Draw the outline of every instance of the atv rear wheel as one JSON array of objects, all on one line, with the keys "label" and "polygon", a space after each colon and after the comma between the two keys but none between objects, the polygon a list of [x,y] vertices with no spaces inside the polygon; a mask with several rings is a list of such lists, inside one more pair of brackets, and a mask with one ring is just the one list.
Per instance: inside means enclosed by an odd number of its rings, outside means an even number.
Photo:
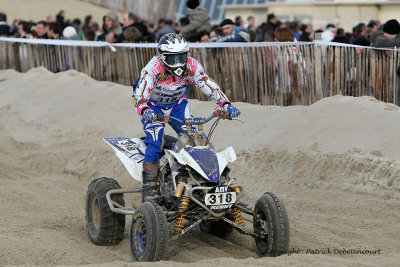
[{"label": "atv rear wheel", "polygon": [[[96,245],[107,246],[118,245],[124,236],[125,222],[125,216],[121,214],[113,213],[109,208],[106,198],[107,192],[113,189],[119,189],[121,188],[117,181],[110,178],[102,177],[92,181],[88,188],[86,196],[86,207],[85,211],[86,227],[90,238]],[[121,205],[125,205],[123,194],[112,194],[111,199]]]},{"label": "atv rear wheel", "polygon": [[275,194],[267,192],[259,198],[256,203],[253,218],[253,224],[254,232],[259,236],[255,238],[256,245],[260,254],[264,256],[278,256],[288,251],[290,235],[289,228],[289,222],[286,210],[283,202]]},{"label": "atv rear wheel", "polygon": [[139,262],[152,262],[166,259],[168,247],[168,226],[167,219],[161,207],[157,204],[153,202],[144,202],[139,207],[133,216],[133,218],[130,233],[130,245],[133,258]]}]

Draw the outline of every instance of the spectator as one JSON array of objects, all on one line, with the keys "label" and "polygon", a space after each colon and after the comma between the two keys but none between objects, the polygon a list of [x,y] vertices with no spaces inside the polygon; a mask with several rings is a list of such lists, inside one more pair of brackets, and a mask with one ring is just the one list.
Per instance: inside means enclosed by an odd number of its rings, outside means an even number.
[{"label": "spectator", "polygon": [[266,31],[264,37],[265,38],[261,41],[267,42],[271,42],[275,41],[275,32],[268,30],[270,31]]},{"label": "spectator", "polygon": [[289,28],[285,27],[283,28],[278,28],[275,32],[275,40],[279,42],[294,42],[295,40],[294,36],[292,32]]},{"label": "spectator", "polygon": [[82,29],[86,29],[85,30],[92,27],[93,25],[93,17],[91,15],[87,15],[84,19],[84,23],[82,27]]},{"label": "spectator", "polygon": [[47,22],[42,20],[43,21],[39,21],[36,25],[35,30],[37,34],[39,39],[48,39],[48,36],[49,26]]},{"label": "spectator", "polygon": [[159,24],[160,25],[156,32],[154,33],[154,37],[156,41],[160,40],[160,38],[164,35],[168,33],[173,33],[175,32],[172,26],[173,23],[172,20],[164,19],[160,19]]},{"label": "spectator", "polygon": [[378,36],[373,44],[374,47],[381,48],[387,48],[400,47],[400,26],[399,22],[395,19],[390,19],[392,20],[389,20],[384,24],[383,29],[384,34],[382,36]]},{"label": "spectator", "polygon": [[180,33],[185,26],[190,24],[189,18],[190,17],[187,16],[183,17],[179,19],[178,27],[177,31],[178,29],[178,33]]},{"label": "spectator", "polygon": [[123,33],[124,37],[124,42],[133,43],[135,43],[139,41],[142,37],[142,35],[140,31],[135,27],[127,27],[129,28],[125,29]]},{"label": "spectator", "polygon": [[49,26],[49,30],[48,35],[49,39],[60,39],[61,37],[61,32],[60,27],[57,22],[50,22],[48,28]]},{"label": "spectator", "polygon": [[370,41],[366,38],[367,34],[367,26],[364,24],[366,23],[359,23],[356,27],[356,31],[354,35],[351,39],[350,43],[355,45],[366,46],[370,46]]},{"label": "spectator", "polygon": [[255,20],[254,16],[248,16],[247,20],[244,24],[245,28],[249,31],[256,31]]},{"label": "spectator", "polygon": [[0,36],[8,36],[12,35],[12,28],[7,23],[7,15],[4,13],[0,13]]},{"label": "spectator", "polygon": [[77,33],[75,28],[72,26],[67,26],[63,31],[62,36],[63,34],[64,39],[71,40],[79,40],[79,37]]},{"label": "spectator", "polygon": [[87,29],[83,34],[83,38],[81,38],[85,41],[95,41],[96,35],[95,31],[91,30],[92,29]]},{"label": "spectator", "polygon": [[327,28],[321,33],[321,40],[324,41],[331,42],[334,38],[335,35],[334,35],[333,31],[335,30],[335,26],[333,24],[329,24],[325,27]]},{"label": "spectator", "polygon": [[253,42],[254,42],[256,41],[257,33],[254,31],[250,30],[248,31],[249,33],[249,38],[250,40],[248,41]]},{"label": "spectator", "polygon": [[242,29],[248,29],[244,26],[244,22],[241,16],[236,16],[235,21],[235,25],[238,27]]},{"label": "spectator", "polygon": [[55,22],[54,17],[52,15],[48,15],[46,18],[47,23]]},{"label": "spectator", "polygon": [[222,29],[217,25],[213,25],[215,26],[212,26],[212,29],[209,35],[210,35],[210,38],[216,37],[220,37],[224,36]]},{"label": "spectator", "polygon": [[124,13],[122,22],[123,26],[123,31],[124,31],[130,27],[135,27],[140,33],[142,37],[149,35],[149,34],[148,30],[145,24],[141,21],[140,20],[138,16],[131,12],[128,12]]},{"label": "spectator", "polygon": [[300,28],[301,33],[300,36],[299,41],[309,42],[313,41],[312,40],[310,36],[313,30],[311,26],[312,25],[306,24],[302,24]]},{"label": "spectator", "polygon": [[260,25],[257,29],[257,36],[256,41],[261,41],[265,40],[265,36],[266,32],[275,32],[275,31],[278,27],[278,21],[276,17],[273,13],[269,13],[267,17],[267,22]]},{"label": "spectator", "polygon": [[378,36],[383,36],[384,34],[383,30],[377,30],[371,34],[370,39],[370,40],[372,47],[375,41]]},{"label": "spectator", "polygon": [[299,27],[299,23],[297,21],[293,21],[289,23],[288,22],[288,27],[291,31],[292,32],[294,37],[296,41],[299,41],[300,39]]},{"label": "spectator", "polygon": [[56,21],[59,25],[61,30],[65,30],[63,29],[67,26],[65,22],[65,12],[64,10],[60,10],[58,14],[56,16]]},{"label": "spectator", "polygon": [[103,15],[103,27],[105,31],[105,32],[97,38],[101,41],[106,41],[112,43],[118,42],[116,36],[122,34],[122,28],[118,20],[118,16],[116,12],[112,10],[108,12],[104,17]]},{"label": "spectator", "polygon": [[155,42],[154,35],[155,30],[154,23],[150,21],[143,21],[143,23],[146,27],[148,32],[148,34],[142,37],[141,41],[144,42]]},{"label": "spectator", "polygon": [[14,19],[12,24],[11,27],[11,35],[16,36],[18,35],[18,30],[19,30],[18,26],[20,21],[19,19]]},{"label": "spectator", "polygon": [[17,37],[20,38],[26,38],[31,39],[32,37],[31,30],[31,26],[28,22],[24,21],[20,21],[18,27],[18,33]]},{"label": "spectator", "polygon": [[223,42],[248,42],[250,41],[250,37],[248,31],[244,29],[239,29],[231,19],[225,19],[220,25],[224,35],[223,37],[213,37],[212,41]]},{"label": "spectator", "polygon": [[211,29],[210,18],[206,10],[203,6],[199,5],[199,1],[197,0],[188,0],[187,3],[187,8],[189,12],[188,19],[189,17],[189,24],[183,27],[183,28],[180,33],[187,40],[193,39],[190,37],[197,37],[198,33],[205,30],[209,32]]},{"label": "spectator", "polygon": [[198,36],[198,42],[211,42],[210,36],[208,32],[207,31],[203,31],[199,33]]},{"label": "spectator", "polygon": [[75,18],[72,22],[73,23],[69,26],[73,26],[76,30],[78,34],[80,32],[81,24],[81,20],[79,18]]},{"label": "spectator", "polygon": [[332,41],[332,42],[343,43],[349,43],[349,41],[347,37],[345,36],[344,29],[342,28],[338,28],[335,36],[333,40]]},{"label": "spectator", "polygon": [[368,30],[372,33],[378,30],[378,28],[380,25],[379,26],[378,21],[374,20],[370,20],[367,26]]}]

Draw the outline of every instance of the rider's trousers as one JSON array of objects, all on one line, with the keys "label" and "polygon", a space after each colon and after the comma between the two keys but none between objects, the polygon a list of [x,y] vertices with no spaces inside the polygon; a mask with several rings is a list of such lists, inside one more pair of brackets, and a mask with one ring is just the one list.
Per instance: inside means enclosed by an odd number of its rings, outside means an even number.
[{"label": "rider's trousers", "polygon": [[[146,145],[146,150],[145,155],[144,162],[155,162],[159,161],[162,152],[162,148],[161,148],[165,125],[164,123],[156,122],[150,122],[143,119],[142,120],[143,127],[146,134],[146,137],[144,141]],[[189,104],[186,98],[184,98],[179,100],[176,105],[172,105],[168,107],[155,104],[151,102],[148,103],[149,107],[156,113],[164,115],[168,114],[172,117],[182,120],[185,118],[190,118],[192,115]],[[178,135],[181,131],[179,128],[172,124],[170,124]],[[170,120],[175,124],[185,129],[185,125],[183,125],[175,120]]]}]

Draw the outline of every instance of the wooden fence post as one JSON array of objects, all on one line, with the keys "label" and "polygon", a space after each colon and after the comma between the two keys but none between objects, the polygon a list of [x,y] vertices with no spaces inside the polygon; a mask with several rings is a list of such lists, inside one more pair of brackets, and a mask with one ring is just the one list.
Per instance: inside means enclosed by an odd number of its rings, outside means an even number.
[{"label": "wooden fence post", "polygon": [[315,81],[316,99],[317,101],[323,98],[323,63],[322,52],[322,48],[320,45],[316,45],[315,48],[314,52],[315,72]]}]

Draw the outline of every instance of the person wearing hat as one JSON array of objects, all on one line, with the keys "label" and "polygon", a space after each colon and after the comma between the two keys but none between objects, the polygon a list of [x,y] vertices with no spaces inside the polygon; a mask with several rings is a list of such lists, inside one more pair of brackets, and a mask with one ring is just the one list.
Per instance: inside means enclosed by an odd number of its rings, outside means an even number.
[{"label": "person wearing hat", "polygon": [[198,0],[187,0],[187,8],[189,12],[188,19],[189,17],[189,24],[183,27],[180,33],[186,40],[190,40],[194,38],[196,39],[198,34],[203,31],[211,32],[210,16],[208,15],[207,11],[204,7],[200,5]]},{"label": "person wearing hat", "polygon": [[230,19],[224,19],[220,25],[220,26],[223,32],[224,36],[218,37],[214,37],[213,36],[212,41],[217,42],[249,42],[250,40],[250,36],[248,31],[244,29],[241,29],[235,25],[235,23]]},{"label": "person wearing hat", "polygon": [[386,22],[383,27],[383,35],[381,36],[376,37],[376,38],[373,44],[373,47],[382,48],[389,48],[400,47],[400,26],[399,22],[395,19],[391,19]]}]

